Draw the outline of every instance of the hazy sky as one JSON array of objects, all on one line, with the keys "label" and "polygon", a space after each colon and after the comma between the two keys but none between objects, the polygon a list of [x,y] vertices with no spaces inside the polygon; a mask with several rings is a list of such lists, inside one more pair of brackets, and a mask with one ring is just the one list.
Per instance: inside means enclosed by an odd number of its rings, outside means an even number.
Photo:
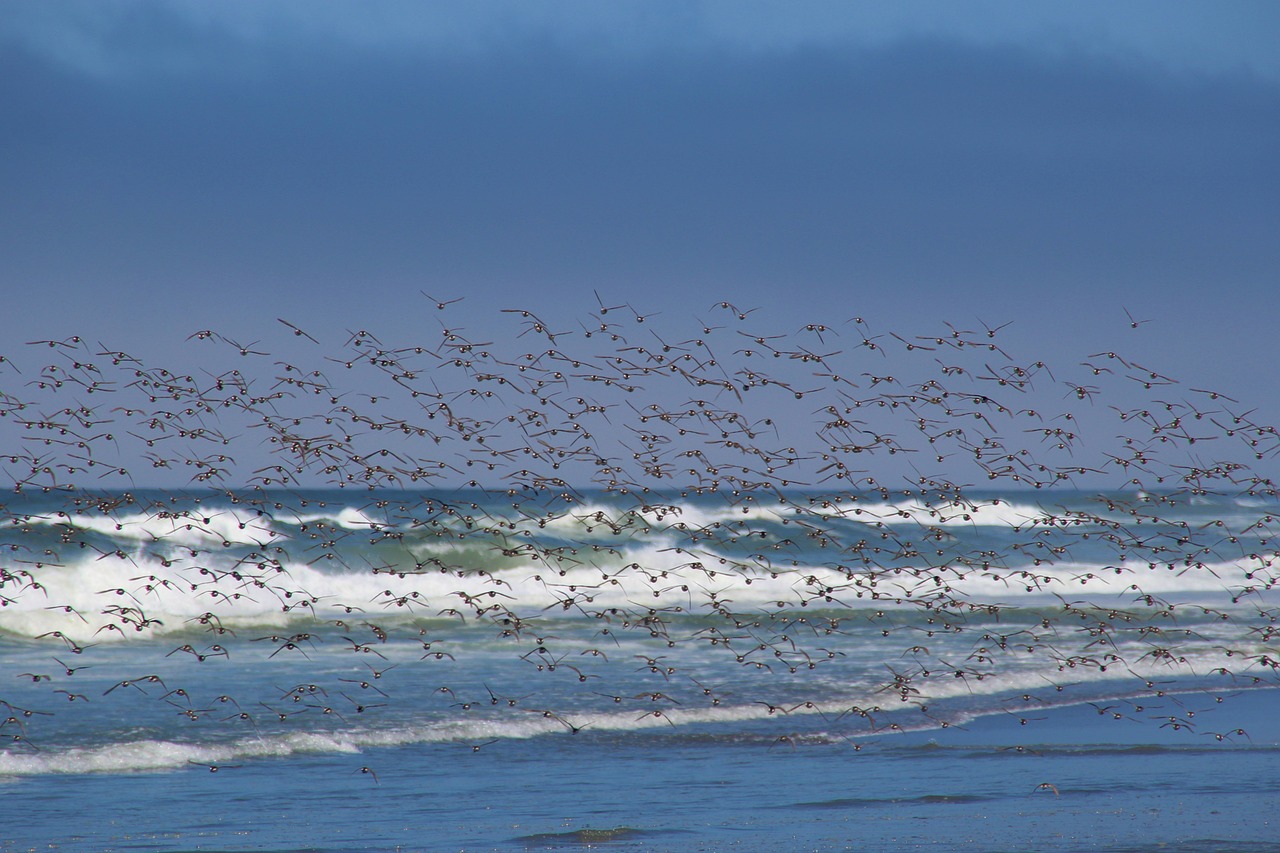
[{"label": "hazy sky", "polygon": [[[79,334],[163,353],[203,327],[251,339],[277,333],[283,316],[332,339],[357,326],[408,334],[428,318],[420,292],[465,297],[474,317],[508,306],[581,318],[601,295],[682,319],[721,298],[764,309],[782,324],[863,314],[895,329],[932,331],[939,321],[1013,323],[1006,334],[1055,354],[1139,342],[1160,363],[1272,401],[1280,390],[1274,349],[1280,234],[1280,6],[1270,2],[538,3],[86,2],[5,3],[0,18],[0,258],[6,309],[0,316],[0,355],[33,338]],[[1152,322],[1130,330],[1124,309]]]}]

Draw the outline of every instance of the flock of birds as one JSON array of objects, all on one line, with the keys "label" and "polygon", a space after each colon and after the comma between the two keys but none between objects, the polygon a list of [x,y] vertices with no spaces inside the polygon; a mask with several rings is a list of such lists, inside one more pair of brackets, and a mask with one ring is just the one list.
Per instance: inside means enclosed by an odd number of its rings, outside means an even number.
[{"label": "flock of birds", "polygon": [[[1230,606],[1198,606],[1195,613],[1236,627],[1239,639],[1210,673],[1234,685],[1274,683],[1280,657],[1276,650],[1274,482],[1263,473],[1280,452],[1280,433],[1225,393],[1186,386],[1118,351],[1097,352],[1070,366],[1023,359],[1006,350],[1001,326],[952,326],[922,336],[878,329],[859,316],[766,332],[761,315],[721,300],[677,329],[622,302],[569,322],[521,308],[504,309],[486,337],[451,321],[457,301],[426,296],[433,332],[407,345],[359,328],[334,348],[284,318],[278,347],[201,329],[168,367],[81,337],[30,342],[20,356],[0,355],[0,466],[13,499],[0,503],[5,529],[0,564],[0,629],[14,638],[15,613],[33,601],[66,624],[28,637],[34,667],[15,677],[47,691],[47,704],[8,700],[0,684],[0,732],[6,750],[40,750],[32,722],[62,706],[129,694],[157,698],[186,716],[283,724],[299,713],[343,720],[393,703],[386,674],[395,642],[411,644],[415,661],[463,661],[466,649],[433,642],[430,619],[451,619],[511,642],[514,658],[536,671],[576,677],[595,696],[672,726],[682,708],[746,703],[767,715],[834,714],[821,696],[728,697],[687,667],[680,650],[709,651],[766,679],[802,675],[842,655],[840,639],[853,620],[886,620],[883,637],[903,636],[902,653],[885,667],[884,704],[838,709],[872,727],[898,704],[928,710],[931,684],[990,677],[1005,658],[1044,656],[1068,683],[1073,671],[1123,669],[1157,693],[1153,669],[1188,667],[1180,647],[1205,638],[1179,620],[1189,608],[1142,588],[1139,570],[1211,573],[1225,561],[1243,566],[1245,582],[1222,581]],[[235,653],[306,660],[321,649],[352,654],[361,668],[327,684],[304,682],[270,697],[198,696],[197,686],[150,674],[121,678],[96,696],[71,688],[82,661],[98,643],[154,641],[165,657],[211,667]],[[1016,488],[1051,506],[1056,493],[1098,490],[1097,511],[1045,511],[1007,548],[956,547],[946,522],[990,507],[986,494]],[[216,540],[197,548],[180,537],[149,543],[171,574],[155,573],[118,545],[105,549],[89,521],[145,514]],[[344,526],[329,520],[300,522],[290,542],[256,527],[253,518],[301,513],[318,487],[366,493],[369,510],[399,523]],[[93,550],[138,572],[94,593],[92,606],[51,598],[51,573]],[[971,574],[1051,597],[1042,622],[1005,633],[990,629],[1004,605],[962,591]],[[1083,548],[1109,548],[1115,573],[1133,579],[1124,605],[1084,599],[1094,575],[1066,581],[1049,571]],[[338,601],[301,586],[293,567],[319,562],[389,579],[375,601]],[[510,708],[575,734],[585,726],[573,714],[485,684],[480,696],[440,685],[440,699],[458,707]],[[1249,497],[1260,507],[1252,523],[1188,525],[1174,510],[1203,495]],[[246,600],[274,600],[293,621],[277,633],[247,638],[230,627]],[[543,626],[558,613],[606,624],[592,646],[564,648]],[[624,541],[662,531],[677,538],[669,564],[626,563]],[[353,541],[389,553],[406,532],[437,537],[441,547],[377,563],[353,561]],[[779,590],[768,608],[738,606],[724,592],[726,577]],[[618,657],[627,641],[625,671],[650,679],[642,690],[603,683],[592,666]],[[33,498],[63,498],[57,543],[31,547],[49,519],[30,510]],[[230,535],[191,503],[201,493],[243,508]],[[178,598],[201,599],[200,613],[176,627],[155,611]],[[528,605],[500,567],[523,565],[541,595]],[[492,553],[495,569],[451,557],[479,540]],[[181,482],[171,502],[140,498],[145,485]],[[894,611],[907,611],[929,631],[895,635]],[[741,515],[692,518],[691,500]],[[1190,711],[1161,718],[1161,725],[1196,730]],[[203,559],[221,538],[235,565]],[[826,555],[818,568],[797,558],[801,551]],[[970,640],[968,657],[954,657],[955,642]],[[1100,705],[1099,714],[1130,715],[1122,707]],[[156,640],[182,627],[177,646]],[[1246,733],[1208,732],[1221,741]]]}]

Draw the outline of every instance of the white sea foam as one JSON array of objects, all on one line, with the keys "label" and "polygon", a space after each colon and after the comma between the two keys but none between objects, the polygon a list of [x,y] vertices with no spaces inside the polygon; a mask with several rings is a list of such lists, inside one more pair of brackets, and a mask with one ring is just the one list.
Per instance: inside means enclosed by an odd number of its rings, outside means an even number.
[{"label": "white sea foam", "polygon": [[[979,717],[1006,713],[1016,717],[1083,702],[1078,692],[1058,699],[1043,669],[1025,669],[975,678],[936,677],[921,683],[922,691],[908,702],[871,685],[830,690],[821,702],[750,701],[690,706],[635,697],[616,710],[586,709],[556,712],[535,708],[501,709],[503,713],[465,713],[424,722],[256,734],[211,743],[145,738],[84,747],[0,751],[0,776],[176,771],[198,765],[212,770],[234,767],[245,761],[305,754],[358,754],[367,749],[430,743],[480,744],[493,740],[562,736],[580,732],[695,732],[690,728],[781,719],[841,721],[845,733],[856,732],[859,738],[941,728],[943,723],[961,725]],[[1137,664],[1109,672],[1086,668],[1071,673],[1071,682],[1093,686],[1084,692],[1093,700],[1138,696],[1133,675],[1161,678],[1168,672],[1161,666]],[[962,705],[947,705],[933,714],[920,712],[919,704],[941,705],[951,699],[965,699]],[[1032,704],[1014,697],[1030,693],[1039,696]]]},{"label": "white sea foam", "polygon": [[384,519],[378,519],[357,508],[351,507],[344,507],[336,512],[303,514],[299,513],[278,513],[277,518],[282,522],[298,526],[306,526],[322,524],[348,530],[382,531],[397,526]]},{"label": "white sea foam", "polygon": [[952,526],[1025,528],[1036,525],[1050,525],[1063,521],[1076,521],[1080,515],[1067,512],[1052,512],[1036,506],[1002,499],[959,501],[961,500],[931,502],[916,500],[893,502],[863,500],[838,502],[831,500],[815,502],[803,507],[793,507],[792,512],[802,515],[813,515],[825,518],[839,518],[867,523],[901,524],[909,522],[924,526]]},{"label": "white sea foam", "polygon": [[478,606],[499,605],[526,616],[548,610],[573,616],[612,608],[678,608],[680,612],[707,612],[729,601],[733,610],[766,612],[787,606],[858,607],[945,598],[1004,606],[1061,600],[1116,606],[1154,596],[1185,604],[1252,606],[1268,599],[1267,582],[1277,574],[1272,556],[1260,555],[1196,564],[1131,561],[1108,564],[1062,562],[1017,568],[953,565],[886,568],[873,571],[860,567],[818,566],[775,567],[761,560],[730,558],[711,548],[677,547],[661,538],[594,554],[589,549],[554,565],[516,560],[499,572],[374,572],[370,566],[339,567],[331,561],[237,561],[216,552],[162,558],[141,550],[80,557],[63,565],[45,566],[38,575],[39,585],[11,598],[0,613],[4,630],[29,637],[60,630],[69,640],[102,642],[188,630],[202,615],[213,613],[227,624],[275,622],[316,614],[353,612],[429,616],[453,609],[465,615]]},{"label": "white sea foam", "polygon": [[29,524],[57,526],[63,525],[94,532],[113,538],[143,542],[167,542],[183,545],[202,545],[225,543],[244,545],[264,544],[282,536],[272,528],[270,520],[255,513],[222,508],[203,512],[190,510],[162,511],[145,513],[105,514],[93,512],[68,513],[60,512],[30,516]]}]

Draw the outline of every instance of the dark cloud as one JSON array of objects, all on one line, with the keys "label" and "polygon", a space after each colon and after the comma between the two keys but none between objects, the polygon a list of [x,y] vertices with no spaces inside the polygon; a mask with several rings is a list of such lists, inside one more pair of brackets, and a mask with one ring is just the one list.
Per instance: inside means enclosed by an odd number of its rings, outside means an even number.
[{"label": "dark cloud", "polygon": [[0,97],[15,121],[3,135],[5,196],[0,242],[11,273],[30,285],[21,300],[27,322],[49,322],[54,310],[41,289],[54,285],[83,296],[64,316],[88,322],[108,307],[146,323],[202,312],[213,322],[244,318],[250,305],[289,305],[321,322],[336,303],[373,323],[417,287],[462,288],[496,297],[537,292],[551,305],[601,288],[673,308],[698,289],[786,307],[799,294],[820,304],[856,297],[892,315],[1052,311],[1084,323],[1081,299],[1144,302],[1160,294],[1245,301],[1268,288],[1280,255],[1270,233],[1280,192],[1280,88],[1246,76],[1168,74],[1149,64],[926,39],[785,51],[673,50],[606,61],[531,38],[512,38],[501,51],[445,55],[366,48],[321,49],[315,41],[201,41],[184,23],[171,44],[200,43],[208,61],[149,75],[79,75],[31,54],[8,52]]}]

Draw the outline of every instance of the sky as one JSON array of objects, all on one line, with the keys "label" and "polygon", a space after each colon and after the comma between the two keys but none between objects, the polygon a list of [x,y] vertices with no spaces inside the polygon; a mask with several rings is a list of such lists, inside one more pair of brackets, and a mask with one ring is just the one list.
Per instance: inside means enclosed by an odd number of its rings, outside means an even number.
[{"label": "sky", "polygon": [[1268,2],[1170,3],[498,2],[91,2],[7,2],[0,14],[0,260],[6,310],[0,314],[0,354],[19,355],[26,341],[77,334],[165,358],[206,327],[249,341],[277,334],[283,316],[327,342],[359,327],[410,336],[434,320],[421,294],[466,298],[455,310],[479,327],[500,308],[531,308],[565,318],[585,317],[603,297],[673,322],[704,313],[718,299],[758,308],[782,327],[865,314],[887,328],[933,332],[941,322],[1005,324],[1007,340],[1062,360],[1123,345],[1179,375],[1280,409],[1280,371],[1274,370],[1275,299],[1280,248],[1280,6]]}]

